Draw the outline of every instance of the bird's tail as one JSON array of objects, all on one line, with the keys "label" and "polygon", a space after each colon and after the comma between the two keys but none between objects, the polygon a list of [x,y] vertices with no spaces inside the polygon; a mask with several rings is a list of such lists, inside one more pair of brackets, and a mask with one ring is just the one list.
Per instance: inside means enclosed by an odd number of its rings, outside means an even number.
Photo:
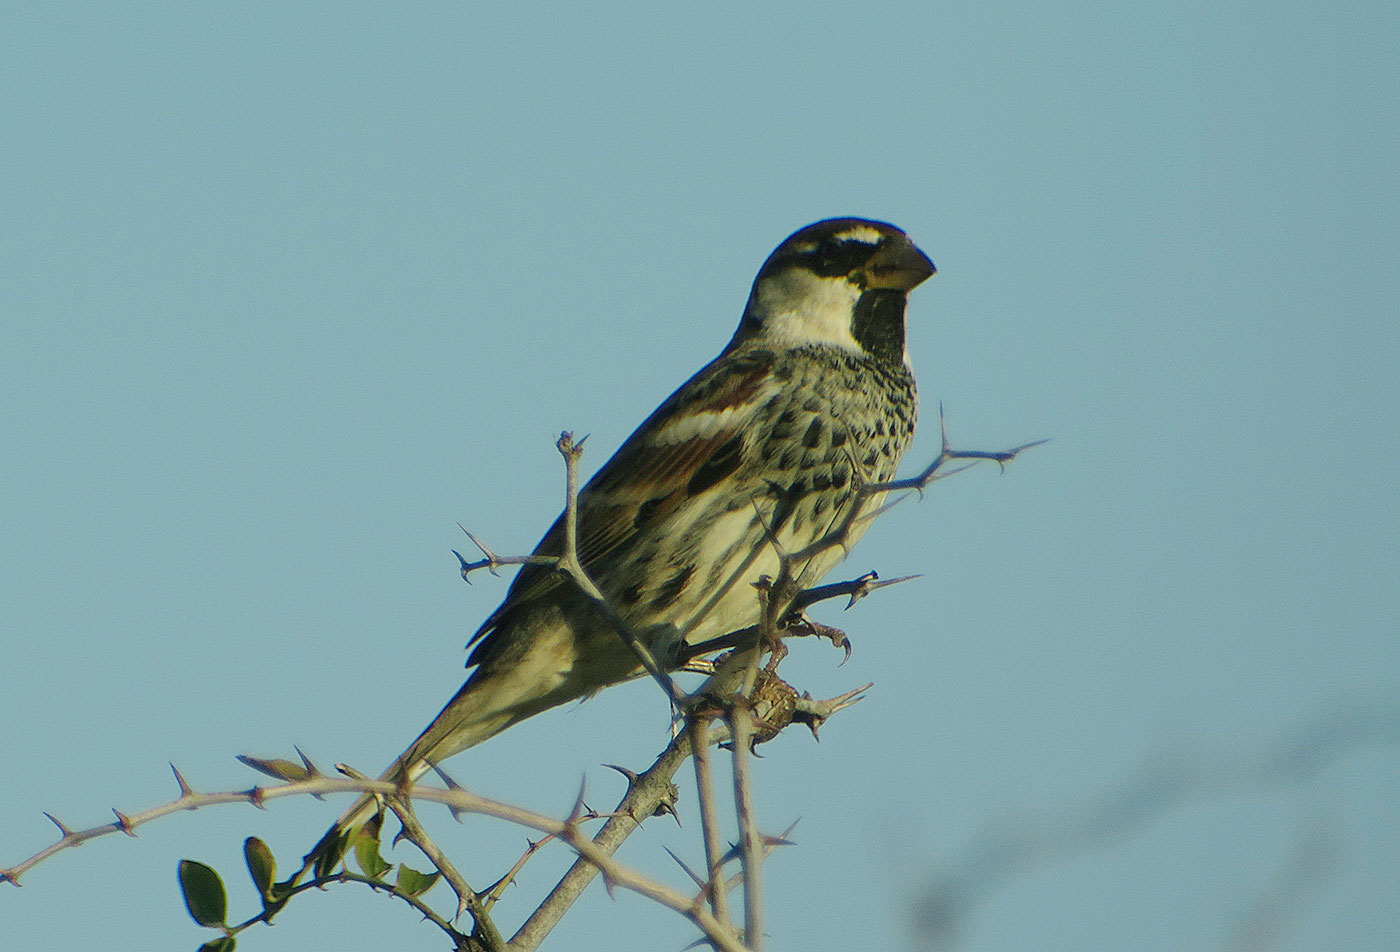
[{"label": "bird's tail", "polygon": [[[535,713],[568,699],[569,692],[540,691],[541,685],[511,674],[492,674],[479,668],[426,729],[379,779],[401,786],[414,783],[444,759],[478,744]],[[358,832],[379,815],[382,808],[380,801],[371,794],[360,798],[327,832],[305,857],[297,881],[309,872],[327,876],[335,869]]]},{"label": "bird's tail", "polygon": [[[370,821],[378,818],[383,808],[381,802],[371,795],[364,795],[338,819],[304,858],[301,870],[297,875],[297,880],[309,872],[317,876],[328,875],[333,872],[352,844],[355,837]],[[413,782],[431,767],[426,760],[407,765],[400,759],[379,778],[396,784]]]}]

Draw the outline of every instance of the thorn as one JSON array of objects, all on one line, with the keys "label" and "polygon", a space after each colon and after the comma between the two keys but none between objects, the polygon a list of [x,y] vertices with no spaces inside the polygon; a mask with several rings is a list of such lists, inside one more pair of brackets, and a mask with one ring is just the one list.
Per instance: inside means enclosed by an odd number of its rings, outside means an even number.
[{"label": "thorn", "polygon": [[639,779],[639,775],[628,768],[613,764],[601,764],[618,772],[628,779],[629,786],[634,784]]},{"label": "thorn", "polygon": [[499,576],[498,566],[499,562],[498,558],[495,553],[484,544],[482,541],[458,522],[459,527],[468,537],[481,551],[486,558],[487,562],[486,568],[494,575]]},{"label": "thorn", "polygon": [[792,822],[779,836],[780,839],[787,841],[798,824],[800,823],[801,817],[799,817]]},{"label": "thorn", "polygon": [[172,763],[169,764],[176,780],[179,785],[181,793],[181,799],[188,797],[194,796],[194,791],[188,784],[178,768]]},{"label": "thorn", "polygon": [[463,581],[469,584],[473,584],[470,579],[470,573],[471,567],[467,560],[456,549],[451,549],[452,553],[459,559],[460,567],[459,571]]},{"label": "thorn", "polygon": [[932,481],[940,481],[962,473],[972,468],[975,463],[969,463],[943,473],[938,474]]},{"label": "thorn", "polygon": [[59,830],[62,836],[65,840],[72,836],[72,831],[64,824],[53,815],[45,811],[44,814]]},{"label": "thorn", "polygon": [[584,801],[586,786],[586,775],[581,781],[580,789],[569,816],[565,822],[567,827],[576,828],[585,808]]},{"label": "thorn", "polygon": [[316,766],[299,747],[294,745],[294,749],[302,761],[307,770],[310,777],[318,778],[324,776],[320,770]]},{"label": "thorn", "polygon": [[130,836],[135,837],[136,834],[129,818],[114,808],[111,809],[117,818],[116,828]]},{"label": "thorn", "polygon": [[[864,522],[873,521],[911,497],[913,493],[904,493],[885,503],[871,512],[862,515],[859,521]],[[925,488],[921,485],[914,488],[922,500]],[[849,555],[849,548],[844,542],[840,544],[845,552]]]},{"label": "thorn", "polygon": [[249,802],[259,809],[266,809],[265,802],[265,788],[259,786],[255,786],[248,791]]},{"label": "thorn", "polygon": [[[439,778],[449,790],[456,791],[461,791],[465,789],[449,776],[444,770],[434,763],[429,764]],[[447,804],[449,810],[453,818],[458,822],[462,822],[462,817],[464,813],[460,808],[452,804]]]},{"label": "thorn", "polygon": [[698,886],[705,887],[709,884],[700,877],[672,850],[668,847],[663,847],[670,856],[693,881]]},{"label": "thorn", "polygon": [[1049,443],[1054,438],[1044,438],[1039,440],[1033,441],[1013,448],[1007,452],[1007,461],[1009,461],[1022,452],[1028,449]]},{"label": "thorn", "polygon": [[336,763],[334,766],[337,771],[343,775],[358,781],[366,781],[370,779],[367,776],[349,765],[342,763]]},{"label": "thorn", "polygon": [[752,497],[750,501],[755,513],[755,517],[764,531],[765,538],[782,561],[788,559],[788,553],[786,549],[781,543],[774,529],[770,526],[761,509],[757,497]]},{"label": "thorn", "polygon": [[872,583],[878,580],[879,576],[874,569],[855,579],[855,584],[849,596],[849,600],[843,610],[848,610],[858,601],[869,593]]},{"label": "thorn", "polygon": [[628,768],[613,764],[602,764],[602,766],[612,769],[625,777],[627,781],[627,789],[623,799],[625,800],[633,791],[639,778],[638,774]]},{"label": "thorn", "polygon": [[8,882],[17,887],[22,886],[18,878],[18,874],[15,874],[11,869],[0,870],[0,883]]},{"label": "thorn", "polygon": [[[324,775],[299,747],[294,745],[294,750],[296,751],[308,773],[308,779],[312,779],[324,777]],[[324,795],[317,793],[313,793],[312,797],[319,801],[324,801]]]},{"label": "thorn", "polygon": [[447,788],[453,790],[462,790],[466,789],[459,784],[438,765],[430,762],[430,766]]}]

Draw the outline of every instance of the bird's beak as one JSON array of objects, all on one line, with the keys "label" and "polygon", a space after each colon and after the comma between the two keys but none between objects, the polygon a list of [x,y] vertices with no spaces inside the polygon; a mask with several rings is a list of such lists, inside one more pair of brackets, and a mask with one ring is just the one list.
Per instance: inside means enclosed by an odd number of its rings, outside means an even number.
[{"label": "bird's beak", "polygon": [[922,251],[905,237],[890,238],[879,248],[862,269],[866,288],[895,289],[908,292],[937,272],[934,264]]}]

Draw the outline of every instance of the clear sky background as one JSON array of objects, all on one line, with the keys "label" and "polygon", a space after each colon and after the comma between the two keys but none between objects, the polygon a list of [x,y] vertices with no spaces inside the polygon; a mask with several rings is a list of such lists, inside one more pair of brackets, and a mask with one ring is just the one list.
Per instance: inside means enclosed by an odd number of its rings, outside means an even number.
[{"label": "clear sky background", "polygon": [[[886,218],[911,232],[941,271],[912,297],[909,335],[926,421],[907,469],[933,455],[940,399],[957,445],[988,449],[1053,436],[1003,475],[979,466],[883,519],[842,569],[924,577],[821,619],[849,629],[855,657],[799,642],[784,672],[819,697],[874,680],[872,695],[813,742],[796,730],[762,751],[759,816],[770,831],[802,821],[768,868],[772,949],[1386,949],[1400,932],[1400,426],[1400,9],[1394,3],[738,4],[335,4],[13,3],[0,16],[0,700],[0,867],[51,842],[45,809],[77,827],[173,796],[168,760],[205,790],[251,785],[235,754],[307,754],[377,772],[460,685],[465,639],[505,592],[504,580],[457,578],[458,519],[505,552],[529,549],[562,505],[558,431],[590,432],[590,472],[674,388],[726,343],[760,261],[792,229],[835,214]],[[177,858],[197,857],[229,874],[236,914],[252,912],[240,842],[256,832],[290,864],[345,804],[310,802],[187,814],[56,857],[0,893],[0,948],[193,948],[210,936],[187,920],[174,885]],[[585,772],[597,806],[621,792],[605,761],[643,767],[665,742],[665,709],[654,686],[640,682],[541,717],[450,763],[458,780],[480,792],[563,815]],[[302,902],[239,947],[263,952],[443,945],[403,906],[344,888]],[[695,931],[672,913],[595,886],[547,947],[682,949]],[[436,826],[479,885],[499,875],[525,834],[482,820]],[[678,885],[663,844],[699,859],[695,798],[685,793],[683,831],[659,822],[629,842],[625,859]],[[559,849],[535,862],[498,913],[510,929],[567,857]]]}]

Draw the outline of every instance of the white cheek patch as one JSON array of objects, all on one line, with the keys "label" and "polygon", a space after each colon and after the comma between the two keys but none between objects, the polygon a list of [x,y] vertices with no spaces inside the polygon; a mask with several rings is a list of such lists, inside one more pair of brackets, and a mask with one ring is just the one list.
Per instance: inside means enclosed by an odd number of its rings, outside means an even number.
[{"label": "white cheek patch", "polygon": [[814,343],[825,343],[856,352],[863,352],[851,333],[854,307],[862,291],[842,277],[820,277],[802,268],[792,268],[765,279],[759,286],[757,299],[764,335],[792,346]]}]

